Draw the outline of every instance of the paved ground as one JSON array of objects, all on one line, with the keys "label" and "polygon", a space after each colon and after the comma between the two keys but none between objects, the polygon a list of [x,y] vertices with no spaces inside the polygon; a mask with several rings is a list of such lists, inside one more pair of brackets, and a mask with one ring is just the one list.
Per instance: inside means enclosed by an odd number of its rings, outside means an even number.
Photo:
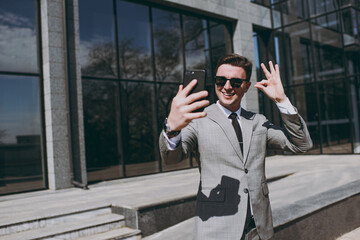
[{"label": "paved ground", "polygon": [[360,238],[360,227],[356,229],[351,232],[348,233],[344,235],[337,239],[338,240],[359,240]]},{"label": "paved ground", "polygon": [[[87,208],[113,205],[128,206],[133,208],[160,203],[165,201],[181,199],[187,196],[194,196],[198,187],[199,175],[197,169],[186,170],[104,182],[90,186],[90,190],[85,190],[74,188],[56,191],[47,190],[23,194],[18,194],[0,197],[0,225],[6,223],[15,223],[20,220],[31,219],[35,216],[39,217],[59,214]],[[337,187],[345,186],[360,180],[360,155],[298,155],[296,156],[274,156],[267,159],[266,171],[268,179],[288,176],[269,183],[270,196],[273,212],[282,207],[297,201],[307,199],[313,196]],[[171,238],[148,238],[149,239],[171,239],[175,240],[174,236],[179,236],[181,240],[191,239],[192,225],[191,219],[181,224],[180,228],[173,227],[176,234],[171,233]],[[357,183],[350,191],[360,191]],[[284,219],[274,219],[274,224],[279,224]],[[359,238],[340,238],[344,240],[354,240]],[[358,230],[355,235],[360,236]]]}]

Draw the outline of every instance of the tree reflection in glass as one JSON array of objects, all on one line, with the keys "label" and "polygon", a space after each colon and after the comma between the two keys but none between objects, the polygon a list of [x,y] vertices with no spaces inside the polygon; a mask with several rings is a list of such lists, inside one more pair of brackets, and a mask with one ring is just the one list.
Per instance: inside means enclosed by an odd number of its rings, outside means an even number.
[{"label": "tree reflection in glass", "polygon": [[144,80],[153,80],[152,69],[150,30],[149,7],[124,1],[118,1],[117,4],[118,26],[119,56],[121,78],[125,79]]},{"label": "tree reflection in glass", "polygon": [[206,36],[206,21],[198,18],[189,16],[183,15],[184,40],[185,49],[186,69],[205,69],[206,65],[206,51],[208,47],[205,40]]},{"label": "tree reflection in glass", "polygon": [[119,113],[120,109],[118,105],[119,97],[118,83],[109,81],[85,80],[83,84],[84,124],[86,148],[86,159],[88,172],[96,172],[89,175],[89,181],[103,179],[101,180],[120,177],[122,170],[119,166],[121,161],[121,157],[118,150],[118,145],[117,126],[119,119]]},{"label": "tree reflection in glass", "polygon": [[116,77],[117,75],[116,53],[115,46],[113,10],[112,1],[108,0],[102,1],[101,2],[94,0],[79,0],[79,7],[80,35],[80,61],[82,68],[82,76],[103,77]]},{"label": "tree reflection in glass", "polygon": [[156,160],[154,151],[155,147],[155,139],[157,139],[156,124],[156,119],[154,88],[153,84],[130,82],[124,82],[121,84],[122,88],[122,108],[126,119],[125,124],[123,127],[124,135],[127,135],[124,148],[126,152],[126,172],[128,176],[154,172],[158,171],[158,163]]},{"label": "tree reflection in glass", "polygon": [[158,9],[152,7],[153,27],[154,44],[156,67],[156,80],[161,81],[180,82],[182,79],[183,70],[182,57],[181,32],[180,27],[180,18],[178,13],[171,12]]}]

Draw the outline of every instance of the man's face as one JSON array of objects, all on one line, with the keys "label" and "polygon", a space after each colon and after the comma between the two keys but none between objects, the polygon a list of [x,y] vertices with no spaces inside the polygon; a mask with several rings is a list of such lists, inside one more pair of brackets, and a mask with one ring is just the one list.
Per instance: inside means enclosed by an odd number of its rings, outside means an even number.
[{"label": "man's face", "polygon": [[[226,85],[222,86],[215,85],[216,91],[217,96],[221,105],[233,112],[237,111],[239,109],[242,98],[249,88],[251,84],[250,82],[243,82],[239,88],[233,88],[231,85],[229,80],[227,80]],[[224,64],[219,66],[217,70],[216,76],[222,76],[228,78],[226,79],[237,78],[246,79],[246,73],[244,69],[240,67],[233,66],[229,64]]]}]

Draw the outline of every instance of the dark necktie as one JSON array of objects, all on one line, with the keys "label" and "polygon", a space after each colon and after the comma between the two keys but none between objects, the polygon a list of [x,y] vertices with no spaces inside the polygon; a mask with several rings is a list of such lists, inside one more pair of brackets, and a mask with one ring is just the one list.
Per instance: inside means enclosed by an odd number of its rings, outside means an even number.
[{"label": "dark necktie", "polygon": [[243,154],[243,143],[242,132],[239,124],[237,118],[237,114],[235,113],[231,113],[229,116],[230,119],[232,119],[232,124],[234,128],[238,139],[242,154]]}]

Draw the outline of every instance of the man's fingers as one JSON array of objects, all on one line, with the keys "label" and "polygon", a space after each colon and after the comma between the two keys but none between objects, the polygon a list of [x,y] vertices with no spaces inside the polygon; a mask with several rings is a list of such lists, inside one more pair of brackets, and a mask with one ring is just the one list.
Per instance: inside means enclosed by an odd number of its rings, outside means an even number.
[{"label": "man's fingers", "polygon": [[280,72],[278,64],[276,64],[275,67],[276,75],[278,78],[279,80],[280,78]]},{"label": "man's fingers", "polygon": [[206,97],[208,96],[208,92],[205,90],[203,91],[201,91],[196,93],[190,94],[191,95],[187,96],[186,101],[187,104],[191,104],[193,102]]},{"label": "man's fingers", "polygon": [[191,91],[196,85],[197,84],[197,80],[195,79],[193,79],[185,88],[184,87],[182,92],[185,96],[189,95],[189,94]]},{"label": "man's fingers", "polygon": [[197,101],[189,105],[189,108],[187,110],[190,112],[192,112],[200,108],[203,108],[209,105],[209,101],[207,100],[200,100],[202,101]]},{"label": "man's fingers", "polygon": [[189,119],[194,120],[194,119],[206,117],[207,113],[205,112],[190,112],[192,113],[188,113],[186,117]]},{"label": "man's fingers", "polygon": [[271,74],[266,67],[264,63],[261,63],[261,67],[267,79],[268,77],[268,80],[271,76]]},{"label": "man's fingers", "polygon": [[254,87],[259,89],[263,91],[266,89],[267,85],[267,80],[262,80],[261,82],[257,82],[254,86]]},{"label": "man's fingers", "polygon": [[181,85],[183,84],[179,85],[178,91],[176,95],[176,96],[180,94],[181,93],[183,89],[183,85]]},{"label": "man's fingers", "polygon": [[277,76],[277,74],[273,64],[272,61],[269,61],[269,64],[271,72],[272,77],[271,80],[276,80]]},{"label": "man's fingers", "polygon": [[269,65],[271,73],[272,74],[276,73],[275,72],[275,69],[273,64],[272,61],[269,61]]}]

